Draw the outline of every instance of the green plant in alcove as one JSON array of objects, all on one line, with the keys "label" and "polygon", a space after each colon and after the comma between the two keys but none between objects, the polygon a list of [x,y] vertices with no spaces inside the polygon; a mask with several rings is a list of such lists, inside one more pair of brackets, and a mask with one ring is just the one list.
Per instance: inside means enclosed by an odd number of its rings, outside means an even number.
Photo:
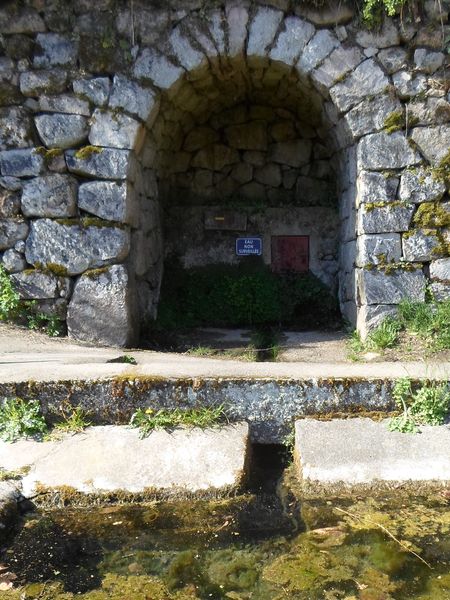
[{"label": "green plant in alcove", "polygon": [[[156,328],[164,331],[203,326],[222,326],[226,327],[249,326],[257,329],[270,325],[290,325],[307,328],[334,325],[339,318],[337,300],[323,283],[310,273],[278,275],[274,273],[260,261],[250,259],[238,265],[217,264],[187,269],[183,269],[179,263],[171,261],[166,264],[157,319],[155,323]],[[272,342],[268,345],[274,347]]]}]

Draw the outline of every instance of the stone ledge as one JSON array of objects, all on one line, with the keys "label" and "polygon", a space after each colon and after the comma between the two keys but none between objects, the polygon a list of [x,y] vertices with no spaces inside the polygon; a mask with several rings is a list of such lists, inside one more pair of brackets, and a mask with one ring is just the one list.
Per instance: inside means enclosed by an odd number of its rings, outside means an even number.
[{"label": "stone ledge", "polygon": [[9,472],[29,465],[30,469],[21,482],[23,495],[39,504],[48,503],[48,497],[58,498],[58,492],[71,490],[78,503],[83,495],[89,504],[89,498],[114,494],[132,499],[134,495],[144,496],[148,499],[161,496],[221,496],[236,492],[243,484],[246,474],[248,447],[248,425],[242,422],[217,428],[201,430],[197,428],[168,431],[158,430],[141,440],[138,430],[122,426],[107,426],[91,427],[76,435],[66,434],[60,440],[45,442],[24,440],[11,444],[0,442],[0,466]]},{"label": "stone ledge", "polygon": [[373,493],[401,488],[417,493],[438,488],[444,488],[450,486],[450,426],[423,426],[420,434],[407,434],[388,431],[387,420],[375,422],[367,418],[324,420],[305,419],[295,423],[295,457],[301,481],[302,493],[305,497],[336,496],[367,491]]}]

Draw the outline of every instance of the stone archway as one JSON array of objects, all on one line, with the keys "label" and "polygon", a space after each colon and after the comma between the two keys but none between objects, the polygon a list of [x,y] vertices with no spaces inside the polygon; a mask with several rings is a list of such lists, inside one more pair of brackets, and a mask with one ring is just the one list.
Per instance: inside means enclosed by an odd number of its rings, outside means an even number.
[{"label": "stone archway", "polygon": [[[188,19],[172,31],[170,35],[158,48],[146,48],[137,58],[133,73],[142,82],[150,82],[158,89],[149,121],[151,126],[143,145],[136,141],[138,167],[142,172],[140,199],[145,197],[145,180],[152,182],[152,218],[144,228],[137,228],[132,246],[131,273],[135,276],[139,314],[154,315],[158,297],[163,256],[160,221],[155,229],[156,200],[163,191],[156,181],[164,159],[159,156],[165,154],[169,172],[185,176],[186,164],[194,158],[175,141],[167,142],[168,138],[181,135],[176,130],[181,127],[186,139],[186,123],[206,122],[202,115],[221,112],[224,108],[239,104],[239,99],[248,98],[249,86],[253,88],[254,95],[268,103],[289,108],[300,113],[299,107],[307,107],[305,121],[326,150],[325,155],[337,174],[336,189],[340,213],[339,262],[336,266],[341,310],[350,322],[356,324],[357,315],[355,263],[357,224],[356,206],[357,160],[364,163],[364,151],[358,149],[358,140],[365,134],[382,129],[384,118],[399,109],[400,103],[387,89],[390,81],[379,66],[356,46],[343,46],[329,30],[316,30],[311,23],[270,8],[261,8],[251,16],[243,8],[232,8],[227,11],[225,24],[218,11],[213,11],[203,20]],[[394,136],[373,141],[385,157],[389,156],[393,147],[402,155],[399,166],[415,163],[402,137]],[[199,169],[212,161],[228,160],[223,156],[211,155],[207,150],[203,164],[198,152],[195,158]],[[366,165],[368,169],[386,169],[383,158],[377,163]],[[211,140],[211,152],[221,152],[220,147]],[[147,203],[144,199],[139,212],[145,214]],[[144,266],[142,257],[151,257]],[[167,114],[166,125],[161,124]],[[301,155],[301,145],[296,150]]]},{"label": "stone archway", "polygon": [[[437,72],[445,57],[420,50],[412,63],[400,41],[398,29],[389,21],[381,35],[356,30],[354,26],[334,28],[314,25],[306,19],[252,2],[249,8],[226,3],[223,8],[185,12],[170,26],[164,25],[118,62],[95,61],[90,69],[88,53],[65,33],[46,32],[46,24],[32,10],[11,32],[2,20],[6,35],[17,35],[21,26],[37,42],[29,71],[11,61],[10,92],[19,80],[20,94],[31,99],[19,109],[14,94],[4,122],[20,122],[12,138],[6,128],[0,154],[1,187],[12,197],[21,189],[20,210],[11,206],[13,217],[2,217],[0,243],[21,296],[47,300],[52,307],[69,305],[67,319],[70,336],[98,343],[125,345],[135,342],[142,318],[153,313],[157,302],[163,253],[159,200],[162,192],[160,152],[169,135],[169,166],[176,150],[176,127],[202,115],[211,115],[211,106],[219,106],[217,114],[241,101],[269,105],[277,95],[277,109],[284,106],[302,123],[297,106],[305,106],[313,125],[315,143],[325,147],[334,170],[339,208],[339,298],[343,315],[362,331],[393,310],[403,296],[423,300],[426,277],[430,272],[432,289],[440,298],[449,297],[440,259],[448,254],[439,241],[446,234],[438,224],[430,234],[415,219],[423,202],[441,202],[446,187],[432,178],[427,167],[438,165],[448,150],[447,102],[425,75]],[[428,100],[413,107],[410,100],[422,90],[439,106],[432,116]],[[90,71],[87,75],[77,71],[77,60]],[[417,115],[415,122],[404,118],[407,109]],[[390,116],[394,131],[386,131],[386,118]],[[385,263],[394,263],[388,275]],[[87,21],[80,18],[81,32]]]}]

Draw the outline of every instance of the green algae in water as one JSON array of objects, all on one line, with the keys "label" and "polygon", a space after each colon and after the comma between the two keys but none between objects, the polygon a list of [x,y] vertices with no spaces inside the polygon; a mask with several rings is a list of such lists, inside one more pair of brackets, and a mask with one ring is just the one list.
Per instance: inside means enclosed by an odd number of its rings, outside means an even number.
[{"label": "green algae in water", "polygon": [[[28,516],[22,529],[1,560],[18,578],[16,588],[0,593],[0,599],[82,600],[172,600],[207,599],[264,600],[450,600],[450,515],[448,499],[444,496],[424,499],[392,498],[303,502],[302,510],[307,529],[293,529],[291,515],[286,518],[280,505],[273,504],[272,518],[263,511],[263,519],[258,518],[259,500],[248,496],[216,502],[158,503],[129,507],[115,506],[86,510],[69,509]],[[432,569],[411,553],[416,552]]]}]

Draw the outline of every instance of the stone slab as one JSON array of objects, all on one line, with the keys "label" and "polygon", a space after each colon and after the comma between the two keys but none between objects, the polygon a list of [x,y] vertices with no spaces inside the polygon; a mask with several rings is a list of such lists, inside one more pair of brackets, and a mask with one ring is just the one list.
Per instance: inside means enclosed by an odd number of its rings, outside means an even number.
[{"label": "stone slab", "polygon": [[401,484],[413,484],[426,483],[445,486],[450,484],[450,426],[422,426],[420,434],[407,434],[388,431],[388,420],[377,422],[365,418],[326,420],[305,419],[295,423],[295,456],[304,488],[308,494],[326,494],[349,490],[360,487],[389,487]]},{"label": "stone slab", "polygon": [[3,481],[5,482],[0,482],[0,542],[3,536],[3,531],[7,529],[11,521],[14,521],[18,516],[18,502],[20,498],[20,494],[14,482]]},{"label": "stone slab", "polygon": [[34,496],[39,485],[54,489],[63,486],[69,486],[84,494],[95,494],[120,490],[135,494],[146,492],[170,494],[183,494],[228,493],[242,485],[245,474],[248,443],[248,423],[238,423],[231,425],[203,430],[196,428],[189,429],[181,428],[170,431],[156,430],[146,438],[140,439],[138,430],[123,426],[105,426],[91,427],[76,435],[65,435],[58,441],[40,442],[29,440],[19,441],[13,444],[0,442],[0,466],[8,470],[18,469],[26,465],[32,467],[22,480],[22,492],[25,497]]}]

